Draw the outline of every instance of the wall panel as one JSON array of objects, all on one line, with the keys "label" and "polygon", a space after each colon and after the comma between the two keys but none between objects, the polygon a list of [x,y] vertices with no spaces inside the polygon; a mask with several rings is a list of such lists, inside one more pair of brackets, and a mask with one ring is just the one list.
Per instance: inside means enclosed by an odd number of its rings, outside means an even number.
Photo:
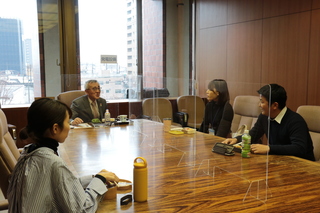
[{"label": "wall panel", "polygon": [[294,111],[301,104],[306,104],[307,85],[307,81],[309,46],[310,16],[311,12],[304,12],[291,15],[283,16],[264,20],[263,27],[262,68],[262,83],[277,83],[283,86],[288,91],[288,104]]},{"label": "wall panel", "polygon": [[312,9],[319,9],[320,7],[320,0],[313,0]]},{"label": "wall panel", "polygon": [[199,22],[199,27],[200,29],[205,28],[217,26],[224,25],[227,23],[227,0],[200,0],[198,1],[199,3],[197,9],[197,16],[200,21]]},{"label": "wall panel", "polygon": [[320,77],[320,23],[320,10],[318,9],[319,10],[314,10],[312,13],[311,27],[310,46],[310,58],[309,63],[308,84],[308,89],[307,104],[314,105],[320,105],[320,83],[319,85]]},{"label": "wall panel", "polygon": [[260,19],[262,18],[262,10],[263,0],[228,0],[228,6],[227,23],[229,24],[242,22]]},{"label": "wall panel", "polygon": [[[197,30],[196,53],[196,69],[198,74],[197,79],[199,83],[200,91],[205,91],[207,82],[213,77],[226,78],[230,90],[231,102],[236,95],[247,95],[256,94],[256,90],[265,84],[274,83],[278,83],[286,88],[288,95],[288,99],[287,104],[292,110],[296,110],[298,106],[305,104],[313,104],[320,105],[320,87],[318,83],[320,75],[320,0],[263,0],[263,16],[259,19],[259,1],[241,0],[219,1],[225,5],[219,5],[219,8],[227,7],[228,15],[228,23],[218,28],[213,29],[206,24],[202,25],[202,21],[206,19],[205,15],[201,15],[201,19],[196,20],[197,25],[207,26],[206,30]],[[206,1],[206,4],[201,6],[204,1],[197,1],[197,7],[204,7],[207,9],[206,13],[209,14],[217,10],[214,4],[209,5],[210,1]],[[222,37],[225,33],[227,37],[226,44],[218,44],[223,41]],[[255,8],[254,11],[247,10],[247,8]],[[222,56],[212,56],[218,53],[222,54]],[[226,63],[226,71],[225,71],[223,63]],[[222,50],[224,45],[226,46],[226,50]],[[249,20],[253,17],[258,19],[253,20]],[[213,49],[219,46],[219,50]],[[226,61],[223,59],[226,53]],[[212,66],[212,70],[207,68]]]},{"label": "wall panel", "polygon": [[203,97],[207,88],[208,83],[212,80],[216,78],[221,78],[226,79],[226,40],[227,36],[226,32],[227,26],[218,27],[202,30],[199,33],[198,37],[197,58],[196,62],[197,64],[197,79],[200,84],[198,85],[199,89],[199,96]]},{"label": "wall panel", "polygon": [[261,41],[262,35],[262,20],[257,21],[245,22],[244,23],[229,25],[227,34],[227,75],[228,85],[232,101],[237,95],[247,94],[250,95],[257,95],[256,91],[260,88],[261,70],[261,51],[262,45]]},{"label": "wall panel", "polygon": [[312,0],[264,0],[263,8],[264,10],[263,12],[264,18],[285,15],[310,10],[312,6]]}]

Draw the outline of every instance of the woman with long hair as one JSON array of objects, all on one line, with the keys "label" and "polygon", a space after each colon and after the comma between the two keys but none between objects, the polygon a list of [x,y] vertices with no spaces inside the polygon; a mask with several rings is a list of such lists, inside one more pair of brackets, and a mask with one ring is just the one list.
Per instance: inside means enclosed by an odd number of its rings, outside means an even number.
[{"label": "woman with long hair", "polygon": [[207,96],[208,103],[206,105],[205,110],[205,114],[201,126],[199,130],[201,132],[207,133],[212,132],[217,136],[223,137],[227,137],[231,131],[231,126],[234,114],[233,109],[229,102],[230,97],[229,96],[228,86],[226,81],[222,79],[214,79],[208,84],[208,88],[206,92]]}]

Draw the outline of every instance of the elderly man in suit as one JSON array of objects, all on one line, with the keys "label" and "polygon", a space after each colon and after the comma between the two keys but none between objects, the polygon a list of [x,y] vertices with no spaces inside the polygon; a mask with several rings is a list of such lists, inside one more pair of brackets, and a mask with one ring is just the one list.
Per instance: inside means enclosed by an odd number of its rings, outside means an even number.
[{"label": "elderly man in suit", "polygon": [[97,80],[88,80],[85,84],[85,89],[86,95],[80,97],[74,100],[73,101],[71,106],[72,114],[71,124],[73,125],[77,125],[84,122],[90,122],[95,118],[102,120],[102,119],[107,108],[107,104],[105,99],[101,98],[100,97],[100,86]]}]

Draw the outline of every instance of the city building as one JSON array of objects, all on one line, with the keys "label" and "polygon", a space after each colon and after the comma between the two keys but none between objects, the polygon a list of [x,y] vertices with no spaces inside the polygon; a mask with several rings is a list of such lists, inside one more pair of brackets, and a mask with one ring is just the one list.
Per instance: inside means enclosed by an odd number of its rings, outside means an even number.
[{"label": "city building", "polygon": [[25,65],[24,60],[22,35],[23,33],[21,23],[21,21],[17,19],[0,18],[0,71],[8,74],[8,72],[14,74],[18,74],[22,75],[25,74]]}]

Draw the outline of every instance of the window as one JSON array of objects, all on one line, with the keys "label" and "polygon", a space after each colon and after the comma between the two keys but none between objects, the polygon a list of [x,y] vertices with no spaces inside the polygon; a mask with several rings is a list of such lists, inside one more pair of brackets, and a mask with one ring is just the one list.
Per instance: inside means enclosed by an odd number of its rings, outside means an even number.
[{"label": "window", "polygon": [[[106,99],[121,99],[126,97],[125,90],[127,86],[129,72],[132,77],[137,76],[136,67],[131,65],[129,71],[128,69],[128,45],[130,45],[131,51],[130,60],[134,60],[138,55],[132,51],[136,48],[137,43],[132,42],[134,29],[136,21],[132,16],[136,14],[134,5],[135,1],[123,0],[112,1],[98,0],[94,1],[82,0],[78,0],[79,4],[79,26],[80,48],[81,70],[81,84],[83,85],[86,80],[91,79],[104,79],[98,81],[105,83],[100,85],[103,91],[106,91],[100,96]],[[116,61],[112,61],[108,60],[104,63],[100,60],[102,56],[116,57]],[[101,27],[101,21],[96,20],[110,20],[107,25]],[[95,35],[94,40],[92,35],[93,31]],[[86,69],[82,68],[86,65]],[[95,69],[90,69],[95,66]]]},{"label": "window", "polygon": [[[40,65],[39,60],[39,51],[37,16],[37,8],[36,1],[32,0],[0,0],[0,80],[0,105],[18,105],[31,103],[34,99],[34,91],[37,91],[40,87],[33,82],[39,82]],[[23,11],[29,11],[27,12],[23,12],[18,8],[23,8]]]}]

